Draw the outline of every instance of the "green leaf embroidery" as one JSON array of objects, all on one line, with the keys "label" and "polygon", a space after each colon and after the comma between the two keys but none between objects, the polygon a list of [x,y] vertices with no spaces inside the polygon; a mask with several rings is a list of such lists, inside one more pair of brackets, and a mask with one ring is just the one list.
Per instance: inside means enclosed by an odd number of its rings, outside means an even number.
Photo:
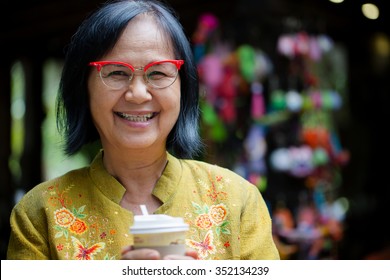
[{"label": "green leaf embroidery", "polygon": [[77,218],[78,213],[77,209],[74,207],[72,208],[72,212]]},{"label": "green leaf embroidery", "polygon": [[62,231],[62,227],[61,227],[57,225],[53,226],[54,229],[58,231]]},{"label": "green leaf embroidery", "polygon": [[229,223],[229,221],[225,221],[219,226],[224,227],[226,227]]},{"label": "green leaf embroidery", "polygon": [[68,230],[64,230],[64,235],[67,240],[69,236],[69,234]]},{"label": "green leaf embroidery", "polygon": [[84,205],[82,206],[77,209],[74,207],[73,206],[72,212],[75,216],[77,218],[82,219],[86,217],[86,214],[81,213],[85,210],[86,205]]},{"label": "green leaf embroidery", "polygon": [[78,213],[82,213],[84,210],[86,206],[87,205],[85,205],[81,206],[78,210]]},{"label": "green leaf embroidery", "polygon": [[104,256],[104,260],[115,260],[115,255],[110,257],[109,253],[108,253]]},{"label": "green leaf embroidery", "polygon": [[79,213],[78,218],[83,219],[87,217],[87,215],[85,214],[80,214]]},{"label": "green leaf embroidery", "polygon": [[204,212],[203,208],[198,204],[194,202],[192,202],[193,207],[195,208],[194,212],[198,214],[203,214]]}]

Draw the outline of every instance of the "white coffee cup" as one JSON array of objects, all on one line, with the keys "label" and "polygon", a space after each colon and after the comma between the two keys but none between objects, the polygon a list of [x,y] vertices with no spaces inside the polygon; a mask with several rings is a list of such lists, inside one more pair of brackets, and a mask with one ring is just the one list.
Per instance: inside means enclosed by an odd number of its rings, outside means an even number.
[{"label": "white coffee cup", "polygon": [[159,214],[152,215],[134,215],[134,224],[129,228],[134,237],[134,243],[133,247],[136,249],[143,248],[151,248],[159,251],[162,258],[163,257],[171,254],[180,255],[184,255],[186,250],[185,245],[185,235],[189,228],[188,224],[186,224],[182,218]]}]

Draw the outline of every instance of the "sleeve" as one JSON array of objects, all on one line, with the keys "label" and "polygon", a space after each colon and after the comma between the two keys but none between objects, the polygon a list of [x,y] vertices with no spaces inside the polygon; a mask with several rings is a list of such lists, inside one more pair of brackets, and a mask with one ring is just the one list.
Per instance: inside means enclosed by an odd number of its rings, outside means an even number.
[{"label": "sleeve", "polygon": [[[7,259],[12,260],[43,260],[50,259],[50,251],[45,232],[47,228],[42,220],[46,215],[39,215],[29,214],[25,209],[24,204],[20,203],[13,208],[10,218],[11,231],[7,254]],[[32,210],[40,211],[31,207],[37,207],[34,205],[29,205]]]},{"label": "sleeve", "polygon": [[253,188],[249,187],[246,198],[241,215],[240,234],[240,245],[241,259],[246,260],[257,260],[261,259],[266,260],[276,260],[280,259],[280,256],[273,239],[272,232],[272,225],[269,211],[261,194],[256,187],[253,186]]}]

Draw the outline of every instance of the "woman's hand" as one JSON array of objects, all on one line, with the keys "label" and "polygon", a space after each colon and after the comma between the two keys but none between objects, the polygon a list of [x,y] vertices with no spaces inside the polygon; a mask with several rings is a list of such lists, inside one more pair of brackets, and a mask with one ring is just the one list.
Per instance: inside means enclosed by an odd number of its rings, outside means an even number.
[{"label": "woman's hand", "polygon": [[124,260],[157,260],[161,259],[160,253],[158,251],[151,249],[135,249],[134,250],[132,246],[127,246],[122,250],[121,255],[121,259]]},{"label": "woman's hand", "polygon": [[145,249],[135,249],[134,250],[132,246],[127,246],[122,250],[121,255],[121,259],[124,260],[162,260],[160,259],[169,260],[193,260],[198,259],[198,255],[196,251],[187,251],[185,255],[167,255],[163,258],[162,259],[160,253],[156,250],[144,248]]},{"label": "woman's hand", "polygon": [[168,255],[163,258],[163,259],[168,260],[194,260],[198,259],[198,255],[196,251],[187,251],[185,254],[185,256],[179,255]]}]

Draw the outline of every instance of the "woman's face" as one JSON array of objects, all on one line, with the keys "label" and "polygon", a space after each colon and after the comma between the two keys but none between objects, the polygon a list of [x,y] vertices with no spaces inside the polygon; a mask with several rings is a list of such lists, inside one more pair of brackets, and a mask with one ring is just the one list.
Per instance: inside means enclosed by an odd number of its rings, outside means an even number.
[{"label": "woman's face", "polygon": [[[171,86],[161,89],[156,89],[145,83],[142,75],[143,71],[137,71],[127,88],[120,90],[113,90],[104,85],[95,66],[93,67],[88,82],[92,118],[101,138],[103,148],[132,149],[140,150],[145,149],[149,151],[152,147],[160,151],[166,147],[166,140],[177,120],[180,109],[180,80],[179,76]],[[142,67],[152,62],[164,60],[175,59],[171,44],[160,31],[153,18],[145,15],[140,15],[133,19],[126,28],[111,52],[100,59],[102,61],[118,61],[130,64],[137,68]]]}]

